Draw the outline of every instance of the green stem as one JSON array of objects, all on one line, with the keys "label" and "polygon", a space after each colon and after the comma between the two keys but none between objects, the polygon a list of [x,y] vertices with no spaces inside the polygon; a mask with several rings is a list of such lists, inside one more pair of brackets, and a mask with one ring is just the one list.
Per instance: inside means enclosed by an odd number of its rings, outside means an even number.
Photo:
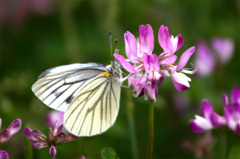
[{"label": "green stem", "polygon": [[25,158],[28,159],[33,159],[33,151],[32,144],[26,137],[25,139],[26,153],[26,154]]},{"label": "green stem", "polygon": [[234,132],[233,132],[229,130],[227,130],[226,145],[226,149],[224,159],[229,159],[230,155],[231,148],[233,144],[233,138]]},{"label": "green stem", "polygon": [[154,102],[150,100],[149,107],[149,137],[148,150],[147,159],[151,159],[152,158],[153,146],[154,130]]},{"label": "green stem", "polygon": [[133,159],[137,159],[139,158],[138,156],[138,152],[136,136],[135,125],[133,110],[134,110],[134,105],[132,101],[132,97],[130,93],[129,92],[131,91],[126,91],[127,97],[127,113],[129,125],[129,130],[131,145],[132,157]]}]

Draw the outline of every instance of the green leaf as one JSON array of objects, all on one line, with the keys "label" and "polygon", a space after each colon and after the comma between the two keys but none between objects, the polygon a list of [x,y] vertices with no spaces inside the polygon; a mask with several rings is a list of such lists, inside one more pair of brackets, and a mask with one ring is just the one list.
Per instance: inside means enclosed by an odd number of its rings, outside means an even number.
[{"label": "green leaf", "polygon": [[101,158],[104,159],[119,159],[119,157],[114,149],[110,147],[106,147],[102,149],[101,152]]}]

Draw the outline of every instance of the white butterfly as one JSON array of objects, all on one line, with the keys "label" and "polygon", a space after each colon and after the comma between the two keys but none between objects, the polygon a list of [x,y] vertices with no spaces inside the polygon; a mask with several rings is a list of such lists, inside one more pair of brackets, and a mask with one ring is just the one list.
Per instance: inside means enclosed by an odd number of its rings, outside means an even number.
[{"label": "white butterfly", "polygon": [[114,60],[112,64],[107,66],[96,63],[73,64],[51,68],[42,73],[32,87],[32,90],[39,99],[48,106],[54,109],[65,112],[64,119],[64,124],[66,129],[73,134],[77,136],[93,136],[104,132],[114,124],[119,110],[120,93],[120,89],[122,82],[122,72],[120,68],[120,64],[118,61]]}]

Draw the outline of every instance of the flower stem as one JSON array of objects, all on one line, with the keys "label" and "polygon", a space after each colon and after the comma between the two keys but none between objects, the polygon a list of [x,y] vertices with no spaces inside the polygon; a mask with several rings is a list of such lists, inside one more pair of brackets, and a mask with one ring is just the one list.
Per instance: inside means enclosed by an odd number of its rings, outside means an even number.
[{"label": "flower stem", "polygon": [[229,159],[230,155],[231,148],[233,144],[233,137],[234,133],[232,131],[228,130],[227,130],[226,145],[226,147],[224,159]]},{"label": "flower stem", "polygon": [[25,156],[26,154],[25,158],[28,159],[33,159],[33,152],[32,148],[32,144],[26,137],[25,142],[26,151]]},{"label": "flower stem", "polygon": [[148,148],[147,159],[151,159],[152,158],[153,146],[154,130],[154,102],[150,100],[149,107],[149,139]]},{"label": "flower stem", "polygon": [[127,113],[129,125],[129,130],[131,145],[132,157],[133,159],[137,159],[139,158],[138,156],[138,152],[137,143],[135,127],[134,114],[134,105],[132,99],[132,95],[131,97],[130,91],[126,91],[127,97],[127,101],[126,99],[127,103],[126,102],[127,106]]}]

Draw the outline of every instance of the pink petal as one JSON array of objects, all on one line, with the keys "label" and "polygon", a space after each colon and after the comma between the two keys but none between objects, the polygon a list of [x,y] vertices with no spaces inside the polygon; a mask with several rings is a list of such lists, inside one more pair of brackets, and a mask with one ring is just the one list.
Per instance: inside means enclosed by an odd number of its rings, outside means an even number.
[{"label": "pink petal", "polygon": [[144,94],[146,101],[148,96],[149,96],[152,101],[156,102],[156,97],[158,93],[158,90],[156,86],[154,85],[153,89],[152,86],[148,85],[150,86],[145,87],[145,91]]},{"label": "pink petal", "polygon": [[191,80],[191,79],[187,77],[187,76],[182,73],[172,72],[171,76],[172,78],[173,83],[175,87],[178,91],[182,91],[190,88],[189,80],[190,82]]},{"label": "pink petal", "polygon": [[162,25],[159,30],[158,35],[158,40],[161,47],[163,48],[164,52],[171,52],[172,50],[172,44],[170,36],[168,29],[168,27],[166,27],[163,25]]},{"label": "pink petal", "polygon": [[46,116],[46,122],[49,126],[54,127],[54,126],[57,121],[57,125],[58,127],[63,124],[64,112],[58,111],[50,111],[52,112],[48,112]]},{"label": "pink petal", "polygon": [[69,133],[66,137],[65,139],[65,143],[74,141],[79,138],[75,136],[74,135]]},{"label": "pink petal", "polygon": [[47,140],[47,138],[41,131],[37,130],[33,130],[32,133],[32,135],[36,138],[40,139],[41,140]]},{"label": "pink petal", "polygon": [[199,70],[197,72],[198,75],[203,76],[208,75],[213,71],[215,64],[215,60],[213,56],[211,51],[210,50],[207,46],[207,44],[203,41],[201,41],[197,47],[196,54],[195,64],[198,66]]},{"label": "pink petal", "polygon": [[48,145],[48,144],[42,141],[34,141],[32,145],[33,148],[36,149],[41,149],[49,146]]},{"label": "pink petal", "polygon": [[233,115],[234,116],[233,112],[234,114],[232,107],[231,107],[227,105],[226,107],[225,105],[224,111],[226,119],[226,120],[228,127],[232,129],[233,130],[235,130],[236,122],[234,119]]},{"label": "pink petal", "polygon": [[236,126],[235,131],[237,134],[240,134],[240,126],[239,122]]},{"label": "pink petal", "polygon": [[210,119],[211,114],[214,112],[213,108],[210,102],[208,101],[210,100],[204,99],[203,102],[203,106],[201,110],[201,113],[205,118]]},{"label": "pink petal", "polygon": [[83,155],[82,155],[77,159],[85,159],[87,158]]},{"label": "pink petal", "polygon": [[32,130],[28,128],[24,128],[24,133],[27,139],[28,139],[33,142],[34,141],[38,141],[38,139],[37,138],[33,136],[32,131]]},{"label": "pink petal", "polygon": [[232,56],[234,52],[234,43],[232,39],[229,39],[225,38],[227,39],[221,38],[223,39],[219,38],[214,38],[212,42],[213,47],[218,54],[220,58],[220,61],[223,63],[227,63],[225,62],[229,61]]},{"label": "pink petal", "polygon": [[22,124],[21,119],[17,119],[15,120],[11,123],[7,129],[8,129],[11,135],[11,136],[18,132],[21,128]]},{"label": "pink petal", "polygon": [[169,57],[164,60],[161,61],[161,64],[166,64],[170,65],[174,64],[175,60],[176,62],[177,56],[175,55],[170,55]]},{"label": "pink petal", "polygon": [[144,67],[146,72],[148,73],[153,70],[157,72],[161,71],[160,70],[160,65],[158,60],[158,56],[156,54],[153,54],[149,55],[144,55],[143,57]]},{"label": "pink petal", "polygon": [[176,72],[177,71],[178,71],[185,67],[185,66],[195,50],[195,47],[192,47],[190,48],[183,53],[181,57],[177,66]]},{"label": "pink petal", "polygon": [[131,62],[135,63],[137,58],[137,41],[133,34],[131,34],[131,33],[127,31],[128,32],[124,34],[125,44],[125,48],[126,54],[129,60],[130,58]]},{"label": "pink petal", "polygon": [[0,120],[0,128],[1,130],[2,121],[1,117]]},{"label": "pink petal", "polygon": [[0,134],[0,143],[3,143],[9,140],[11,136],[11,135],[10,131],[6,129],[7,130],[3,130]]},{"label": "pink petal", "polygon": [[223,117],[214,112],[214,113],[211,114],[211,121],[214,127],[218,127],[226,125],[226,121],[225,117]]},{"label": "pink petal", "polygon": [[183,45],[184,43],[184,41],[180,33],[179,35],[178,35],[173,39],[172,40],[173,48],[173,52],[172,50],[173,53],[180,49]]},{"label": "pink petal", "polygon": [[195,120],[191,120],[190,123],[190,129],[195,133],[201,133],[205,131],[205,129],[204,129],[200,126],[198,126],[200,125],[196,123]]},{"label": "pink petal", "polygon": [[239,109],[240,105],[240,88],[238,87],[234,87],[231,94],[231,100],[232,104],[234,107],[238,107]]},{"label": "pink petal", "polygon": [[224,94],[223,97],[224,102],[225,106],[228,105],[229,105],[228,98],[226,94]]},{"label": "pink petal", "polygon": [[154,37],[152,27],[148,24],[145,25],[147,26],[141,25],[139,26],[140,38],[140,53],[145,54],[152,54],[152,52],[154,48]]},{"label": "pink petal", "polygon": [[128,72],[132,73],[136,73],[137,72],[133,66],[128,62],[127,61],[123,56],[116,54],[112,55],[121,63],[122,67],[128,71]]},{"label": "pink petal", "polygon": [[206,119],[200,116],[196,115],[195,114],[195,119],[193,120],[191,120],[190,125],[192,131],[196,133],[200,133],[208,130],[211,130],[213,127],[209,120]]}]

